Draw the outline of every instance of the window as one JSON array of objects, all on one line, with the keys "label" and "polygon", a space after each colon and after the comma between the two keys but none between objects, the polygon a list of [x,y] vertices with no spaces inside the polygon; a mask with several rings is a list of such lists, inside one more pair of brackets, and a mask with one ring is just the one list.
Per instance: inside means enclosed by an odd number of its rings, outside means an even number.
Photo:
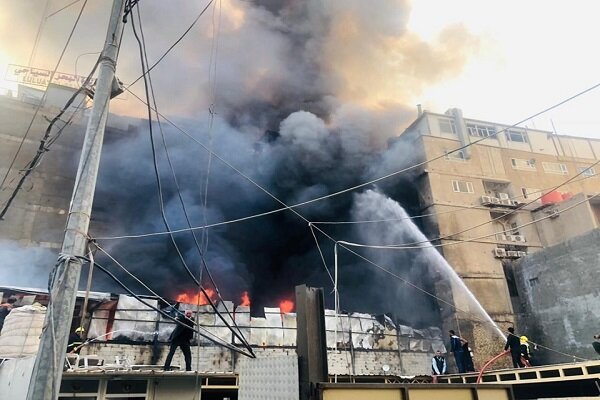
[{"label": "window", "polygon": [[540,190],[538,189],[532,188],[528,188],[522,187],[524,188],[521,188],[524,200],[525,199],[534,199],[541,196]]},{"label": "window", "polygon": [[528,140],[526,132],[517,130],[509,129],[507,130],[506,131],[506,137],[508,141],[526,143],[528,143]]},{"label": "window", "polygon": [[528,280],[529,284],[530,287],[532,288],[538,285],[539,284],[539,280],[538,277],[535,277]]},{"label": "window", "polygon": [[492,126],[479,125],[471,124],[467,124],[467,129],[469,133],[470,136],[481,137],[494,137],[496,134],[496,128]]},{"label": "window", "polygon": [[473,187],[471,182],[465,181],[460,181],[452,180],[453,191],[455,192],[466,193],[474,193]]},{"label": "window", "polygon": [[543,162],[542,164],[545,172],[550,173],[565,175],[569,174],[568,173],[567,167],[565,164],[557,163]]},{"label": "window", "polygon": [[438,119],[440,131],[443,133],[456,134],[456,128],[454,120],[450,119],[442,118]]},{"label": "window", "polygon": [[466,162],[466,158],[464,153],[462,150],[458,150],[460,151],[446,152],[446,160],[457,161]]},{"label": "window", "polygon": [[583,176],[587,177],[591,177],[596,175],[595,171],[593,167],[578,167],[578,172]]},{"label": "window", "polygon": [[528,160],[526,159],[517,159],[513,158],[512,157],[511,162],[513,169],[518,169],[535,171],[536,169],[535,164],[535,160],[533,159]]}]

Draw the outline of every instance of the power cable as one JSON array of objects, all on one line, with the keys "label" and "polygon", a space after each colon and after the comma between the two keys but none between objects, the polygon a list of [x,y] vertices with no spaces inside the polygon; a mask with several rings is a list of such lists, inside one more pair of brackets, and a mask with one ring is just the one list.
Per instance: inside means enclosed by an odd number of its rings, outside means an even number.
[{"label": "power cable", "polygon": [[[132,278],[148,291],[166,303],[170,303],[165,299],[154,291],[149,287],[140,279],[132,273],[126,268],[107,251],[96,243],[96,247],[103,253],[116,265],[123,270],[126,274]],[[252,355],[253,351],[250,346],[248,342],[241,342]]]},{"label": "power cable", "polygon": [[55,15],[68,8],[77,3],[81,1],[82,0],[74,0],[74,1],[49,14],[45,17],[46,20]]},{"label": "power cable", "polygon": [[[487,210],[490,208],[481,205],[480,203],[476,204],[470,204],[465,206],[434,203],[430,206],[441,205],[455,207],[462,207],[457,209],[436,212],[416,215],[408,215],[403,217],[373,220],[345,221],[311,221],[312,224],[319,225],[350,225],[361,224],[380,223],[419,219],[434,216],[457,213],[464,211],[475,210]],[[552,186],[540,189],[520,195],[509,197],[508,200],[526,199],[528,196],[539,193],[544,193],[555,186]],[[594,177],[597,175],[583,175],[582,179],[577,179],[570,182],[571,183],[580,182]]]},{"label": "power cable", "polygon": [[174,48],[175,48],[194,26],[200,18],[206,11],[213,2],[215,0],[210,0],[201,12],[197,16],[192,23],[174,43],[165,51],[161,57],[140,76],[127,86],[126,89],[130,88],[147,74],[155,68],[170,52]]},{"label": "power cable", "polygon": [[[65,127],[68,126],[75,115],[78,111],[74,111],[69,119],[57,133],[51,138],[52,129],[54,125],[68,109],[76,98],[87,86],[90,82],[92,77],[100,62],[100,58],[99,58],[88,75],[82,86],[73,93],[61,110],[50,122],[41,141],[35,156],[33,158],[27,165],[23,171],[25,171],[22,176],[17,185],[9,197],[0,213],[0,220],[2,220],[6,214],[9,208],[28,176],[40,163],[46,152],[50,150],[51,145],[55,143],[61,135]],[[80,106],[85,99],[85,96],[80,103]]]},{"label": "power cable", "polygon": [[[220,226],[252,219],[299,207],[355,190],[408,171],[444,157],[448,154],[461,150],[498,134],[549,111],[590,91],[600,86],[600,82],[566,99],[528,117],[487,137],[476,140],[453,150],[432,158],[361,184],[351,187],[326,195],[289,206],[276,209],[270,211],[219,223],[208,225],[208,227]],[[207,146],[162,114],[158,113],[160,116],[182,134],[198,144],[215,157],[256,186],[260,188],[264,191],[260,186],[243,174],[236,168],[217,154],[211,151]],[[109,240],[129,238],[137,238],[183,232],[188,229],[178,229],[180,230],[134,235],[125,235],[96,238],[99,240]],[[144,104],[148,105],[146,102],[130,90],[125,89]],[[205,226],[192,228],[195,229],[203,229]]]},{"label": "power cable", "polygon": [[[457,311],[461,312],[475,320],[487,324],[492,324],[492,322],[486,320],[468,311],[466,311],[428,291],[418,286],[396,274],[371,260],[347,247],[343,244],[339,245],[349,252],[387,274],[401,281],[410,287],[447,305]],[[574,358],[587,361],[587,359],[561,352],[557,350],[547,347],[544,348],[554,352]],[[498,326],[494,322],[494,326]]]},{"label": "power cable", "polygon": [[[155,144],[153,136],[151,107],[150,105],[150,94],[154,102],[154,110],[157,110],[153,88],[151,81],[151,75],[146,72],[146,62],[145,41],[138,36],[134,18],[132,18],[131,23],[133,32],[139,47],[142,66],[142,71],[147,73],[143,73],[148,110],[149,127],[154,169],[156,178],[161,216],[166,227],[170,231],[170,227],[164,209],[164,203],[162,187],[159,170]],[[170,236],[171,241],[177,253],[182,264],[190,276],[196,283],[208,302],[223,322],[242,343],[247,343],[247,342],[233,318],[226,305],[223,303],[228,315],[236,327],[238,332],[229,324],[218,310],[216,306],[198,279],[193,274],[189,268],[172,234]],[[169,163],[176,183],[177,181],[173,167],[169,158]],[[183,202],[178,186],[177,187],[181,202]],[[138,16],[140,23],[141,21],[138,7]],[[218,289],[215,284],[215,289],[220,296]],[[186,211],[185,213],[189,224],[189,219]],[[202,252],[200,254],[203,261],[204,259]],[[185,211],[184,203],[183,207]]]},{"label": "power cable", "polygon": [[[3,187],[10,172],[18,156],[38,114],[45,101],[48,90],[48,86],[37,106],[33,116],[12,160],[0,184],[0,188]],[[83,4],[76,19],[65,44],[57,62],[53,71],[51,72],[48,83],[51,83],[55,75],[69,44],[79,22],[88,0],[84,0]]]},{"label": "power cable", "polygon": [[[143,304],[157,312],[164,317],[186,328],[191,328],[162,310],[150,304],[136,294],[107,269],[96,261],[95,266],[103,272],[120,286],[124,290]],[[255,358],[254,354],[247,353],[239,348],[222,340],[222,339],[207,331],[211,335],[215,336],[217,339],[199,331],[198,329],[194,328],[193,331],[200,336],[217,345],[225,347],[235,352],[251,358]],[[165,302],[167,301],[157,296]],[[196,326],[201,326],[196,323],[195,323]]]},{"label": "power cable", "polygon": [[[433,241],[437,241],[451,238],[453,236],[468,232],[480,227],[505,218],[526,207],[535,203],[545,195],[541,195],[526,203],[525,203],[510,211],[492,219],[470,227],[454,233],[448,234],[427,240],[405,243],[401,244],[389,245],[391,247],[402,247],[406,248],[410,246],[429,243]],[[600,160],[598,160],[585,169],[554,187],[549,191],[552,192],[571,182],[576,178],[592,168],[600,164]]]},{"label": "power cable", "polygon": [[[207,264],[204,255],[205,251],[202,250],[194,232],[195,231],[191,231],[195,244],[201,259],[200,273],[198,278],[198,282],[202,283],[202,266],[206,269],[207,273],[219,299],[227,314],[233,323],[239,334],[235,336],[243,343],[249,345],[228,308],[213,277]],[[157,122],[168,162],[173,178],[178,195],[184,214],[188,226],[191,227],[191,222],[183,199],[174,168],[169,152],[159,115],[157,113]],[[138,20],[140,27],[140,33],[144,58],[146,66],[148,62],[141,18],[141,14],[138,5],[136,9],[138,13]],[[200,291],[202,292],[219,316],[228,327],[229,329],[233,329],[224,319],[212,303],[210,297],[203,287],[199,284]],[[147,76],[154,107],[155,110],[158,110],[150,72]],[[198,301],[200,300],[200,296],[198,296]],[[205,207],[206,210],[206,202]]]},{"label": "power cable", "polygon": [[[266,194],[285,207],[283,208],[291,211],[306,222],[309,223],[307,219],[297,212],[294,208],[340,194],[374,183],[398,174],[415,168],[428,162],[426,161],[393,173],[388,174],[384,176],[371,181],[324,196],[298,204],[293,206],[289,206],[279,199],[248,176],[217,154],[213,152],[214,156],[231,168]],[[599,83],[553,106],[549,107],[543,111],[539,112],[528,118],[518,123],[511,126],[512,127],[516,126],[526,121],[563,104],[599,86]],[[209,151],[204,144],[194,138],[167,118],[161,114],[161,116],[178,130],[195,141],[208,151]],[[453,152],[458,151],[486,139],[486,137],[471,143],[451,151]],[[317,227],[315,228],[335,243],[335,239]],[[430,159],[429,162],[444,157],[446,154]],[[507,129],[506,128],[496,133],[497,134]],[[134,96],[141,100],[135,93]]]}]

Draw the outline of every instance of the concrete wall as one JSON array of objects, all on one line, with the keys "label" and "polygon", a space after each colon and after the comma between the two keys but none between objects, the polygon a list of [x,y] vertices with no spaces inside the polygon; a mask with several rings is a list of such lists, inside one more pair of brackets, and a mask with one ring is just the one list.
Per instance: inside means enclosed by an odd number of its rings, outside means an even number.
[{"label": "concrete wall", "polygon": [[[600,240],[600,228],[584,235],[576,237],[558,245],[550,247],[522,259],[514,268],[515,275],[522,312],[519,316],[519,332],[526,335],[532,340],[550,348],[566,353],[589,359],[598,357],[591,345],[592,337],[600,331]],[[534,355],[539,362],[553,363],[572,361],[569,357],[541,349]]]},{"label": "concrete wall", "polygon": [[[353,353],[349,351],[328,350],[328,366],[330,375],[385,375],[425,375],[430,374],[431,367],[430,363],[434,353],[430,349],[425,351],[402,351],[399,355],[398,351],[386,350],[360,350]],[[202,372],[225,373],[238,373],[240,356],[220,347],[210,346],[201,346],[198,357],[198,346],[192,346],[192,368]],[[150,364],[152,357],[152,345],[101,343],[93,343],[83,348],[80,355],[94,354],[104,358],[106,363],[114,363],[115,356],[126,357],[131,364]],[[297,351],[293,348],[253,348],[258,358],[281,356],[295,356]],[[156,365],[163,365],[169,349],[168,344],[160,344],[159,349],[159,356]],[[179,349],[175,354],[172,364],[184,368],[185,364],[182,353]],[[386,374],[382,369],[383,364],[391,367]]]},{"label": "concrete wall", "polygon": [[[552,246],[574,237],[583,234],[599,227],[595,213],[590,204],[585,194],[579,193],[571,198],[546,208],[533,213],[536,220],[544,218],[535,224],[539,233],[541,241],[544,246]],[[556,212],[558,213],[555,218],[546,218]]]}]

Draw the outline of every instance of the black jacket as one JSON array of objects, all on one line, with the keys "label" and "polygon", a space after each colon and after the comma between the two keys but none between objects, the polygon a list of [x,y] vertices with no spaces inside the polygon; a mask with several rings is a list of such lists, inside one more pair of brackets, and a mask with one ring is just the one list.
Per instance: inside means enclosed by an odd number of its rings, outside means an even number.
[{"label": "black jacket", "polygon": [[508,350],[510,347],[511,353],[516,353],[520,354],[521,349],[520,348],[520,338],[517,336],[513,334],[509,334],[507,338],[507,341],[504,350]]},{"label": "black jacket", "polygon": [[176,319],[188,327],[182,326],[182,325],[178,323],[174,330],[171,334],[170,339],[171,342],[182,343],[188,343],[193,337],[194,332],[193,328],[194,326],[194,322],[188,318],[183,315],[181,315]]}]

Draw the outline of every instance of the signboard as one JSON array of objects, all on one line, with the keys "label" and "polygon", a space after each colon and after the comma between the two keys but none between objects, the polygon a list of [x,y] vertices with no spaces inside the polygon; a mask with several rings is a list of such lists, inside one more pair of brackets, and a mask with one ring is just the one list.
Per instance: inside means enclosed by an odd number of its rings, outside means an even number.
[{"label": "signboard", "polygon": [[[9,64],[7,70],[5,78],[6,80],[28,85],[41,86],[46,87],[49,85],[52,71],[24,66]],[[52,79],[52,83],[77,89],[81,87],[85,81],[86,77],[58,72],[56,72]]]}]

